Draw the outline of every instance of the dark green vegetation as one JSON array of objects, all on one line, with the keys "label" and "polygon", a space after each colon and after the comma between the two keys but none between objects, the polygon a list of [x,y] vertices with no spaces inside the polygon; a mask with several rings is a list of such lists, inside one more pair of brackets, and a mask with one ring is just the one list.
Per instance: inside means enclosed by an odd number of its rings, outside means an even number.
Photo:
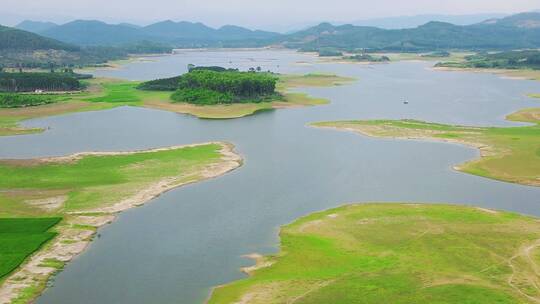
[{"label": "dark green vegetation", "polygon": [[33,106],[43,105],[53,103],[56,101],[56,97],[48,95],[30,94],[22,94],[4,93],[0,93],[0,108],[15,108]]},{"label": "dark green vegetation", "polygon": [[276,97],[276,90],[277,77],[268,73],[263,73],[232,71],[219,72],[208,70],[201,70],[193,69],[193,70],[179,77],[176,92],[172,95],[172,99],[176,101],[207,105],[214,104],[224,104],[250,102],[260,102]]},{"label": "dark green vegetation", "polygon": [[508,120],[533,123],[535,125],[520,127],[478,127],[456,126],[410,120],[381,120],[322,122],[313,124],[314,126],[356,131],[365,135],[380,137],[430,139],[453,142],[470,145],[480,149],[482,158],[459,165],[458,170],[468,173],[495,179],[529,185],[540,186],[540,108],[523,110],[508,116]]},{"label": "dark green vegetation", "polygon": [[[154,91],[175,91],[178,89],[180,80],[182,79],[182,75],[173,77],[148,81],[142,83],[137,86],[137,89],[141,90]],[[203,70],[218,72],[238,72],[238,69],[228,69],[218,66],[202,66],[188,65],[188,72]]]},{"label": "dark green vegetation", "polygon": [[353,61],[358,62],[389,62],[390,58],[386,56],[375,56],[368,54],[363,53],[365,54],[358,54],[350,56],[345,56],[344,59]]},{"label": "dark green vegetation", "polygon": [[17,50],[40,49],[63,51],[79,51],[79,47],[48,38],[43,37],[36,34],[0,25],[0,50]]},{"label": "dark green vegetation", "polygon": [[79,74],[67,73],[0,73],[0,92],[32,92],[36,90],[49,91],[69,91],[80,90],[82,86],[77,76]]},{"label": "dark green vegetation", "polygon": [[422,54],[421,57],[434,58],[446,58],[451,56],[451,53],[446,51],[436,51],[425,54]]},{"label": "dark green vegetation", "polygon": [[318,53],[319,57],[331,57],[342,56],[343,54],[341,51],[333,49],[320,49],[322,50],[318,50]]},{"label": "dark green vegetation", "polygon": [[465,68],[482,68],[505,69],[531,69],[540,70],[540,51],[536,50],[526,50],[522,51],[514,51],[494,53],[481,53],[465,57],[465,62],[447,62],[439,63],[435,66],[440,67]]},{"label": "dark green vegetation", "polygon": [[57,235],[56,232],[49,231],[53,226],[60,222],[61,218],[56,217],[54,218],[0,218],[0,280],[14,270],[30,255],[39,249],[45,243]]},{"label": "dark green vegetation", "polygon": [[540,13],[529,13],[516,15],[498,20],[491,20],[477,24],[465,26],[461,26],[440,22],[430,22],[416,28],[387,30],[373,27],[348,25],[336,26],[326,23],[283,37],[283,42],[287,47],[317,50],[323,48],[337,48],[342,50],[353,51],[358,49],[379,50],[398,52],[418,52],[455,49],[468,50],[482,50],[528,48],[540,48]]},{"label": "dark green vegetation", "polygon": [[141,90],[154,91],[174,91],[178,89],[178,87],[181,76],[175,76],[175,77],[159,79],[148,81],[142,83],[137,86],[137,89]]},{"label": "dark green vegetation", "polygon": [[280,233],[281,243],[280,253],[260,259],[257,267],[248,270],[250,277],[215,289],[209,303],[213,304],[237,303],[264,304],[289,303],[301,304],[328,303],[375,303],[438,303],[442,304],[459,303],[481,304],[506,303],[537,303],[540,293],[536,282],[540,277],[537,272],[540,262],[537,258],[540,248],[540,220],[516,214],[461,206],[412,204],[379,204],[351,205],[306,216],[282,228]]}]

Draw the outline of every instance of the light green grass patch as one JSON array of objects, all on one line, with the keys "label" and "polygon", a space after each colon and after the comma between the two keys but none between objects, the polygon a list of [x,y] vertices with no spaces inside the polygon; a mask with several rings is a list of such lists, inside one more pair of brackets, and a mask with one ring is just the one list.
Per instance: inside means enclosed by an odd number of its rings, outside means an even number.
[{"label": "light green grass patch", "polygon": [[[523,303],[528,301],[520,292],[532,286],[533,282],[519,284],[518,289],[507,283],[511,274],[518,278],[534,275],[534,268],[530,264],[509,260],[514,256],[522,254],[522,246],[536,243],[540,238],[540,222],[534,219],[515,214],[461,206],[410,204],[365,204],[347,206],[309,215],[282,228],[280,253],[265,258],[265,267],[253,271],[249,277],[215,289],[209,303],[314,303],[487,303]],[[533,296],[540,296],[538,289]]]},{"label": "light green grass patch", "polygon": [[0,214],[9,212],[13,214],[27,214],[29,206],[28,196],[33,193],[32,200],[45,199],[56,196],[60,193],[67,193],[67,199],[62,205],[62,211],[85,211],[97,209],[111,205],[133,194],[139,189],[166,178],[178,178],[179,182],[200,179],[199,172],[205,168],[221,161],[221,144],[209,144],[198,146],[179,148],[167,150],[140,152],[130,154],[112,155],[85,156],[81,159],[67,162],[53,162],[43,163],[35,162],[21,163],[5,161],[0,163],[0,189],[5,193],[0,198]]}]

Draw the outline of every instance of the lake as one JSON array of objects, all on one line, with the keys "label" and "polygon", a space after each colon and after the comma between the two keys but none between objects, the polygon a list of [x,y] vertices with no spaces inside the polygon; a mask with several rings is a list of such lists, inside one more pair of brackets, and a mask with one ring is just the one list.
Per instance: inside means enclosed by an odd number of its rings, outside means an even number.
[{"label": "lake", "polygon": [[452,166],[478,156],[478,150],[454,144],[369,138],[351,133],[309,128],[309,122],[344,119],[409,118],[456,124],[512,126],[520,124],[504,121],[505,115],[521,108],[539,106],[538,100],[526,97],[526,93],[540,93],[540,82],[504,79],[492,74],[434,71],[430,62],[401,62],[373,65],[321,63],[313,56],[289,51],[264,50],[260,51],[186,51],[170,56],[154,57],[147,61],[129,63],[117,70],[95,71],[95,75],[140,80],[173,76],[186,71],[187,63],[246,68],[260,66],[265,70],[292,73],[323,72],[358,78],[354,84],[327,88],[298,89],[315,96],[329,98],[333,103],[323,106],[277,110],[235,120],[203,120],[187,115],[133,107],[123,107],[105,111],[70,114],[27,121],[24,126],[51,128],[42,134],[7,137],[0,137],[0,158],[20,158],[62,155],[85,151],[113,151],[141,149],[218,140],[232,142],[245,160],[244,166],[222,177],[187,186],[168,192],[144,206],[123,212],[114,223],[99,230],[100,235],[83,254],[70,263],[54,280],[54,284],[37,300],[40,304],[97,303],[203,303],[213,286],[244,277],[239,268],[253,263],[241,256],[252,253],[270,253],[278,251],[278,227],[303,215],[352,202],[439,202],[463,204],[513,211],[540,216],[540,188],[511,184],[452,171]]}]

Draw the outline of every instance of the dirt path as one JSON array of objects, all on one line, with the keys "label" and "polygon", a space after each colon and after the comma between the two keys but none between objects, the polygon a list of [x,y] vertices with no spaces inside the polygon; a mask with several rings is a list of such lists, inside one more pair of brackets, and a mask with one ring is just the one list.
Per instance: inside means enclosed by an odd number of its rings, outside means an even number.
[{"label": "dirt path", "polygon": [[[531,252],[535,249],[540,247],[540,238],[533,243],[521,247],[517,253],[508,260],[508,266],[512,269],[512,273],[509,277],[507,281],[508,285],[517,292],[523,296],[530,300],[534,303],[540,303],[540,289],[539,285],[540,277],[540,269],[539,265],[535,262],[531,256]],[[530,285],[536,289],[536,296],[532,296],[526,293],[515,283],[516,277],[519,274],[523,274],[526,280]],[[527,264],[527,265],[531,267],[532,273],[522,273],[518,272],[518,266],[515,265],[515,261],[519,258],[522,258]]]}]

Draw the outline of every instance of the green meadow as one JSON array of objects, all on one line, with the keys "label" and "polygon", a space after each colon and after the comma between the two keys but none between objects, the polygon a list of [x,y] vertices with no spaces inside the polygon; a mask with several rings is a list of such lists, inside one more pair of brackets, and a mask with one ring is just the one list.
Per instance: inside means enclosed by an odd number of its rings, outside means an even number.
[{"label": "green meadow", "polygon": [[475,127],[457,126],[411,120],[380,120],[323,122],[312,124],[316,127],[331,128],[356,131],[369,136],[398,138],[433,139],[443,141],[455,142],[474,146],[480,148],[482,154],[481,158],[462,164],[457,168],[461,171],[485,177],[511,182],[529,185],[540,186],[540,109],[524,109],[508,116],[508,120],[532,123],[534,125],[522,127]]},{"label": "green meadow", "polygon": [[201,171],[210,166],[221,163],[221,152],[222,146],[218,144],[203,145],[166,150],[139,152],[130,154],[108,155],[87,155],[77,159],[67,161],[63,160],[53,161],[26,160],[20,161],[0,161],[0,216],[6,217],[13,216],[39,216],[45,214],[62,214],[66,212],[76,212],[92,210],[110,206],[124,198],[134,194],[138,189],[143,189],[149,185],[166,178],[177,178],[179,183],[201,179]]},{"label": "green meadow", "polygon": [[30,255],[39,249],[45,243],[57,235],[57,233],[49,230],[62,219],[55,216],[55,218],[0,218],[0,283],[3,277],[9,274],[14,270]]},{"label": "green meadow", "polygon": [[515,214],[461,206],[414,204],[379,204],[352,205],[309,215],[281,228],[281,245],[279,253],[262,258],[258,263],[259,267],[250,270],[248,278],[219,287],[214,290],[208,303],[295,303],[299,304],[312,303],[475,303],[537,303],[532,299],[540,297],[540,291],[536,285],[540,277],[535,271],[540,265],[540,220]]}]

